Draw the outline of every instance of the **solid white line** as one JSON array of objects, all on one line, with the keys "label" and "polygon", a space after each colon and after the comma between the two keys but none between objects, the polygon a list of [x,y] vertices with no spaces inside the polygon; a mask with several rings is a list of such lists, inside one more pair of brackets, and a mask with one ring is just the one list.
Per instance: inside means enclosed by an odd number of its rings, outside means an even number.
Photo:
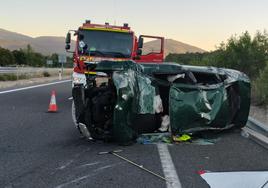
[{"label": "solid white line", "polygon": [[13,92],[25,90],[36,88],[41,87],[52,85],[63,83],[72,81],[70,80],[62,80],[64,81],[60,81],[49,83],[37,85],[25,87],[24,88],[12,89],[13,90],[0,91],[0,94],[10,93]]},{"label": "solid white line", "polygon": [[167,144],[157,144],[157,146],[161,162],[163,171],[165,176],[165,178],[169,181],[166,181],[167,188],[180,188],[182,187],[179,179],[171,157],[168,149]]}]

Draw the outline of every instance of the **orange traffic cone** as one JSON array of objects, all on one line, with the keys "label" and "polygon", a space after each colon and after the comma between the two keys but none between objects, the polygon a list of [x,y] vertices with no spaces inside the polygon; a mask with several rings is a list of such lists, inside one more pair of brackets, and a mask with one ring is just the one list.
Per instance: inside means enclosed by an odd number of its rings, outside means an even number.
[{"label": "orange traffic cone", "polygon": [[56,98],[56,94],[54,90],[53,89],[51,96],[50,104],[49,105],[48,112],[57,112],[58,108],[57,109]]}]

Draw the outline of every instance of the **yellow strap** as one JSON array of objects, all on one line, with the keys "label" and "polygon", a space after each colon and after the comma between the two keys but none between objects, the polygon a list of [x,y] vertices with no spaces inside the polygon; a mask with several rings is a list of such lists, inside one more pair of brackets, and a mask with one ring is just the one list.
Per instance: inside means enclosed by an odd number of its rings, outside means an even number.
[{"label": "yellow strap", "polygon": [[83,73],[87,74],[91,74],[96,75],[98,73],[91,71],[86,71]]}]

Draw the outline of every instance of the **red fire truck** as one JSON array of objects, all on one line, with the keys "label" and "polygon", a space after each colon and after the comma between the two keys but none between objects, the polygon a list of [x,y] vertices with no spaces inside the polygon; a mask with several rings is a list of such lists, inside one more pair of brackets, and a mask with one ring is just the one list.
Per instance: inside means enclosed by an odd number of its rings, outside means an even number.
[{"label": "red fire truck", "polygon": [[[96,24],[92,24],[90,20],[86,20],[86,22],[77,30],[70,30],[67,35],[66,40],[66,50],[70,52],[71,32],[73,32],[76,37],[76,44],[73,52],[74,54],[74,72],[81,73],[85,73],[85,62],[98,62],[102,60],[119,60],[117,61],[127,60],[131,59],[137,62],[150,63],[162,63],[164,56],[164,39],[163,37],[144,35],[140,35],[139,39],[127,24],[123,24],[123,26],[116,26],[105,23],[104,25]],[[159,47],[156,47],[159,51],[152,51],[146,54],[143,53],[143,44],[144,38],[149,39],[154,39],[159,40]]]}]

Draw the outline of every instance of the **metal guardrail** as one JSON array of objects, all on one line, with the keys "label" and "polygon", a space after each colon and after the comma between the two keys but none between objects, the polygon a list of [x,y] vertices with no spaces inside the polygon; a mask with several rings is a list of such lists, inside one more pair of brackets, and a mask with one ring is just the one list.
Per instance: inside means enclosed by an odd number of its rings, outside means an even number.
[{"label": "metal guardrail", "polygon": [[268,136],[268,125],[266,125],[263,123],[262,123],[255,119],[251,117],[248,118],[247,127],[248,127],[256,131],[261,132],[264,134],[266,135],[264,136]]},{"label": "metal guardrail", "polygon": [[0,67],[0,74],[23,74],[38,73],[46,71],[49,72],[56,72],[54,73],[58,72],[59,69],[57,68],[47,68],[39,67],[41,68],[29,67]]},{"label": "metal guardrail", "polygon": [[268,149],[268,125],[266,125],[262,123],[251,117],[249,117],[246,125],[243,129],[242,127],[242,134],[243,136],[251,138],[251,139],[260,144],[266,148]]}]

